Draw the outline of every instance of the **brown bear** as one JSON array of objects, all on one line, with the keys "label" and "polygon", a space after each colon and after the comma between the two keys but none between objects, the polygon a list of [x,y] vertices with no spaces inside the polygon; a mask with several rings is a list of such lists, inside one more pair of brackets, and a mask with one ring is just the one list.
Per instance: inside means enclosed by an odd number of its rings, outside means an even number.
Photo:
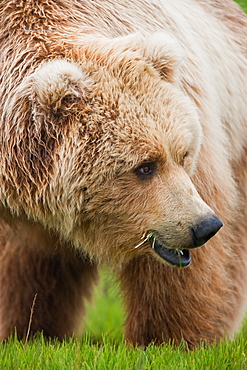
[{"label": "brown bear", "polygon": [[[208,342],[232,335],[239,325],[244,313],[247,295],[247,229],[246,225],[247,177],[247,17],[232,0],[94,0],[7,0],[0,3],[0,66],[1,72],[0,127],[0,337],[4,339],[16,332],[20,339],[30,332],[43,331],[44,335],[61,339],[79,330],[85,302],[90,296],[93,283],[97,281],[97,265],[108,264],[119,278],[126,307],[126,339],[132,343],[142,345],[172,340],[178,344],[182,338],[192,347],[202,340]],[[29,309],[33,304],[32,318]]]}]

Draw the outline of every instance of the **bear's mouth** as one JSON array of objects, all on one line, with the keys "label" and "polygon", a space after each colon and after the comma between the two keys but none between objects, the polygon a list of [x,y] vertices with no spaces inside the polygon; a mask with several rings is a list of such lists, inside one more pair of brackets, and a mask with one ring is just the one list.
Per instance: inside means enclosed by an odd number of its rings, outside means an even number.
[{"label": "bear's mouth", "polygon": [[177,249],[169,249],[160,244],[159,243],[155,238],[153,238],[152,243],[152,247],[155,252],[160,257],[167,263],[172,266],[181,268],[185,268],[186,267],[190,264],[191,260],[190,251],[187,249],[181,249],[183,250]]}]

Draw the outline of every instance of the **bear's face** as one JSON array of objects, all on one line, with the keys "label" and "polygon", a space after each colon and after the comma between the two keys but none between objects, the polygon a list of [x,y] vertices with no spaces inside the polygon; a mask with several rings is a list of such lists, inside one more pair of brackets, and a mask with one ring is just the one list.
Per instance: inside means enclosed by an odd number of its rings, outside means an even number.
[{"label": "bear's face", "polygon": [[[100,49],[98,40],[88,48],[80,61],[76,64],[61,59],[48,62],[27,79],[20,88],[16,105],[22,101],[25,108],[29,107],[29,117],[25,127],[28,144],[22,144],[22,150],[28,151],[30,167],[26,168],[25,189],[29,189],[27,194],[23,196],[23,210],[31,217],[55,229],[92,257],[113,260],[115,264],[123,262],[139,254],[150,253],[169,264],[184,267],[190,263],[190,255],[184,250],[203,244],[205,237],[198,234],[198,224],[211,229],[206,233],[212,236],[221,225],[216,222],[212,211],[201,199],[190,179],[194,169],[201,142],[201,129],[196,109],[192,101],[185,96],[179,87],[179,80],[176,76],[179,56],[175,56],[177,46],[167,37],[160,46],[160,33],[145,42],[139,35],[115,40],[105,40]],[[132,37],[137,37],[136,46],[131,51]]]}]

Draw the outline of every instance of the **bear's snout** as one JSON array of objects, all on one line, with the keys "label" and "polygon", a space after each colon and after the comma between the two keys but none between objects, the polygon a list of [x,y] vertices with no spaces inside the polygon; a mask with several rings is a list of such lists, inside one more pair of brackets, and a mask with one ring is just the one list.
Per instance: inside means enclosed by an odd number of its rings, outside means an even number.
[{"label": "bear's snout", "polygon": [[192,228],[191,229],[192,238],[194,243],[193,248],[199,247],[200,246],[204,244],[212,237],[216,234],[223,225],[222,221],[217,217],[214,215],[202,220],[198,223]]}]

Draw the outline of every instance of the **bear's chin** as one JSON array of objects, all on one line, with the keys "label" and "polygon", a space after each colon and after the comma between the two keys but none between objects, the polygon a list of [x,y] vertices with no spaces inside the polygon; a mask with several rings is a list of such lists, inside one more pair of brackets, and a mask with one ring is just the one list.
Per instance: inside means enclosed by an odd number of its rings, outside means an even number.
[{"label": "bear's chin", "polygon": [[180,250],[176,249],[169,249],[160,244],[155,240],[154,244],[153,245],[153,249],[157,255],[161,258],[162,258],[163,262],[171,266],[175,267],[184,268],[188,266],[190,264],[191,260],[190,251],[187,249]]}]

